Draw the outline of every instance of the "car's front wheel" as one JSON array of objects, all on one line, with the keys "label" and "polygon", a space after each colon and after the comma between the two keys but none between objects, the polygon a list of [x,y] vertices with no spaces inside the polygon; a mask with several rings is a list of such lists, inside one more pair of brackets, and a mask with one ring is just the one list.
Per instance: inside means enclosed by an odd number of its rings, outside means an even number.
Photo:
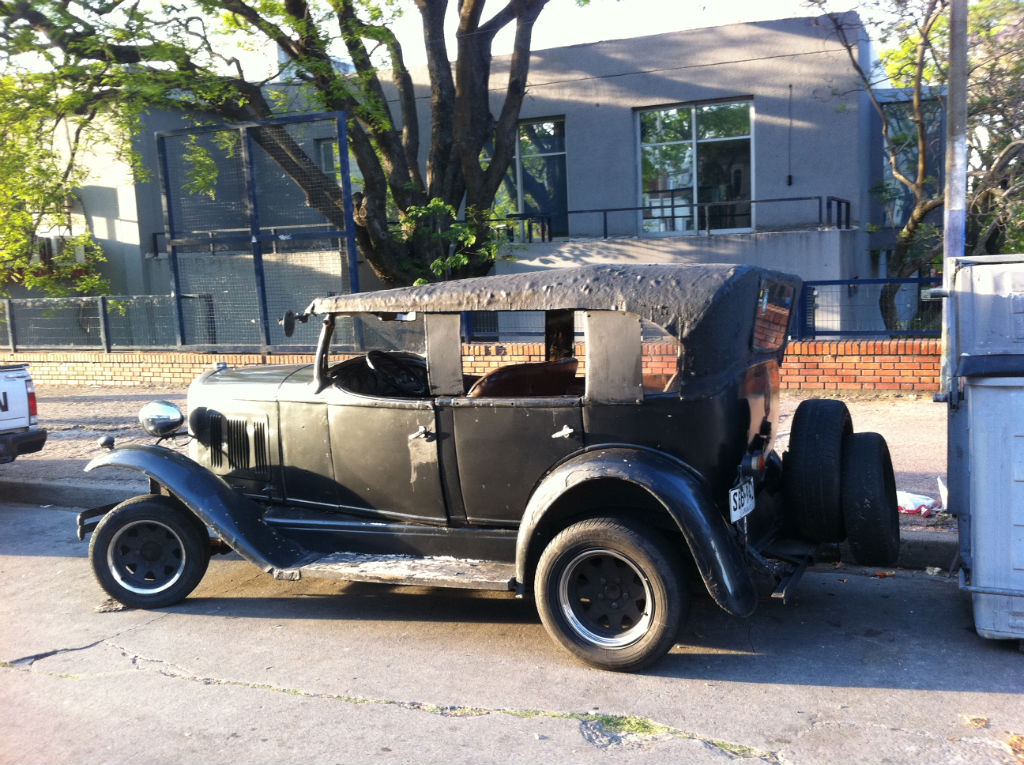
[{"label": "car's front wheel", "polygon": [[147,609],[164,607],[181,601],[196,587],[206,571],[210,555],[210,540],[205,528],[190,512],[168,497],[157,495],[144,495],[124,501],[104,516],[94,532],[89,549],[90,560],[96,577],[103,589],[115,599],[129,607]]},{"label": "car's front wheel", "polygon": [[538,610],[546,629],[559,644],[587,663],[604,669],[624,671],[640,669],[659,659],[673,646],[688,609],[688,598],[678,560],[660,535],[645,527],[614,518],[595,518],[574,524],[556,535],[542,553],[535,576],[535,593]]}]

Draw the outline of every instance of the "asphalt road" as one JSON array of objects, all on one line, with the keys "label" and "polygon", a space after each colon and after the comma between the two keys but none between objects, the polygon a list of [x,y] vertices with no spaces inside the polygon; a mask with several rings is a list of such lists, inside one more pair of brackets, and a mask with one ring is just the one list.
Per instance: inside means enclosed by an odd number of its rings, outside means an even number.
[{"label": "asphalt road", "polygon": [[790,605],[765,600],[752,618],[738,621],[717,611],[708,600],[696,600],[678,645],[664,661],[643,674],[618,675],[575,663],[546,637],[531,602],[490,594],[317,581],[276,582],[236,557],[217,557],[197,591],[179,607],[151,612],[120,609],[106,599],[92,577],[84,545],[74,537],[72,512],[0,503],[0,763],[326,763],[683,762],[888,763],[1024,763],[1024,658],[1015,642],[984,641],[972,631],[969,601],[949,578],[902,571],[884,577],[863,569],[832,567],[808,573]]}]

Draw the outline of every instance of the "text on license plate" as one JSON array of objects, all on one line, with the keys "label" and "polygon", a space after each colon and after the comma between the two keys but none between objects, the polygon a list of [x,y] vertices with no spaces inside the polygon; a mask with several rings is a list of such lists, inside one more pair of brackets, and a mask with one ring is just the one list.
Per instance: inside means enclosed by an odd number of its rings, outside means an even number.
[{"label": "text on license plate", "polygon": [[730,522],[734,523],[747,515],[753,511],[756,503],[753,477],[747,477],[729,491]]}]

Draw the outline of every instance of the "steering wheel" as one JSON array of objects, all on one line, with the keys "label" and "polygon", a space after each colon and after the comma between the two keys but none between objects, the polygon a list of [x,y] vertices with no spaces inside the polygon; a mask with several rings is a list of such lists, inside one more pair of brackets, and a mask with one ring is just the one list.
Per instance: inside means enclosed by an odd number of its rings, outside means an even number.
[{"label": "steering wheel", "polygon": [[414,361],[400,358],[379,350],[370,350],[366,356],[367,366],[377,374],[382,384],[402,396],[423,397],[428,395],[429,389],[425,369]]}]

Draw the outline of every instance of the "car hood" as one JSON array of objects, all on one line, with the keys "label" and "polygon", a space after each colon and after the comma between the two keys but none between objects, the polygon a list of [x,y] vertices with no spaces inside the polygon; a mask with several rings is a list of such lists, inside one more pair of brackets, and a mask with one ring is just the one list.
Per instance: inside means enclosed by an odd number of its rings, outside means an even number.
[{"label": "car hood", "polygon": [[297,373],[312,366],[311,364],[291,364],[232,368],[226,367],[208,371],[195,380],[190,387],[189,392],[190,399],[199,387],[207,394],[216,390],[234,398],[267,400],[275,398],[278,390],[283,383]]}]

